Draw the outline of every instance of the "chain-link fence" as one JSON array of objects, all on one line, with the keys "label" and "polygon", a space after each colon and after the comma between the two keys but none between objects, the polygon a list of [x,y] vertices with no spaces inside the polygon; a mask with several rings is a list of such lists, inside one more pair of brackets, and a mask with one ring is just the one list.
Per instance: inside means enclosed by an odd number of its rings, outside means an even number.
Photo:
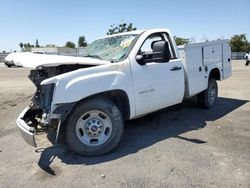
[{"label": "chain-link fence", "polygon": [[232,52],[231,55],[232,60],[240,60],[245,58],[245,56],[246,52]]}]

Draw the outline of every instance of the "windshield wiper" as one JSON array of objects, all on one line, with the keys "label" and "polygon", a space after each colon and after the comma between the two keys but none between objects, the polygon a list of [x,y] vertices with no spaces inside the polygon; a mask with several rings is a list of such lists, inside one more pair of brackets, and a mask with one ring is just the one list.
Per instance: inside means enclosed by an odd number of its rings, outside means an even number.
[{"label": "windshield wiper", "polygon": [[92,55],[88,54],[90,55],[86,55],[82,57],[89,57],[96,58],[102,60],[102,58],[100,56],[96,55]]}]

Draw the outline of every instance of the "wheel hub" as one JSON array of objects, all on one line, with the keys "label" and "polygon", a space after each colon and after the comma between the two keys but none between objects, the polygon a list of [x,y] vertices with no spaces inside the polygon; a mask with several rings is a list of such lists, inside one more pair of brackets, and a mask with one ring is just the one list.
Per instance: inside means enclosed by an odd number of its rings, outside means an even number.
[{"label": "wheel hub", "polygon": [[100,145],[104,143],[110,138],[112,130],[112,123],[108,115],[101,111],[97,110],[92,110],[83,114],[78,120],[76,127],[76,133],[79,140],[83,143],[89,146],[96,146]]},{"label": "wheel hub", "polygon": [[103,129],[103,125],[101,120],[100,122],[100,120],[96,118],[93,118],[91,119],[86,122],[85,129],[86,132],[89,136],[94,137],[98,136],[102,133]]}]

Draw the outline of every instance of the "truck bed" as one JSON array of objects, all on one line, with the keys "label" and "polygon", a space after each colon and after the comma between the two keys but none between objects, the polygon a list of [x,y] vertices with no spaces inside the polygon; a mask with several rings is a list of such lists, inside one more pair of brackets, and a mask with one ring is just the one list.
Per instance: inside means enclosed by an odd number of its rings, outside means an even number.
[{"label": "truck bed", "polygon": [[218,69],[220,73],[220,80],[228,78],[231,74],[231,50],[229,44],[229,40],[217,40],[219,41],[204,42],[200,43],[196,43],[183,45],[178,47],[179,56],[182,60],[185,71],[185,98],[189,98],[201,92],[207,88],[209,74],[212,69]]}]

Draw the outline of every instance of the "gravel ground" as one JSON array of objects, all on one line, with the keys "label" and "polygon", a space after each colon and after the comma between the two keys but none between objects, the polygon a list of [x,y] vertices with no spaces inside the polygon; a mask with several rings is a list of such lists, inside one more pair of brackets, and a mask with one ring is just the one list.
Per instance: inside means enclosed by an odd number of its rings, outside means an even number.
[{"label": "gravel ground", "polygon": [[133,121],[126,122],[125,134],[121,144],[115,151],[105,156],[93,157],[83,157],[71,153],[62,145],[52,146],[44,134],[38,136],[38,148],[32,148],[24,142],[15,123],[15,119],[25,106],[28,105],[35,88],[27,77],[29,70],[24,68],[5,68],[1,63],[0,68],[0,167],[0,187],[120,187],[140,188],[149,187],[250,187],[250,80],[250,67],[244,67],[244,61],[233,61],[233,76],[223,82],[219,82],[219,97],[216,105],[210,110],[199,109],[194,102],[190,101],[184,104],[175,106]]}]

